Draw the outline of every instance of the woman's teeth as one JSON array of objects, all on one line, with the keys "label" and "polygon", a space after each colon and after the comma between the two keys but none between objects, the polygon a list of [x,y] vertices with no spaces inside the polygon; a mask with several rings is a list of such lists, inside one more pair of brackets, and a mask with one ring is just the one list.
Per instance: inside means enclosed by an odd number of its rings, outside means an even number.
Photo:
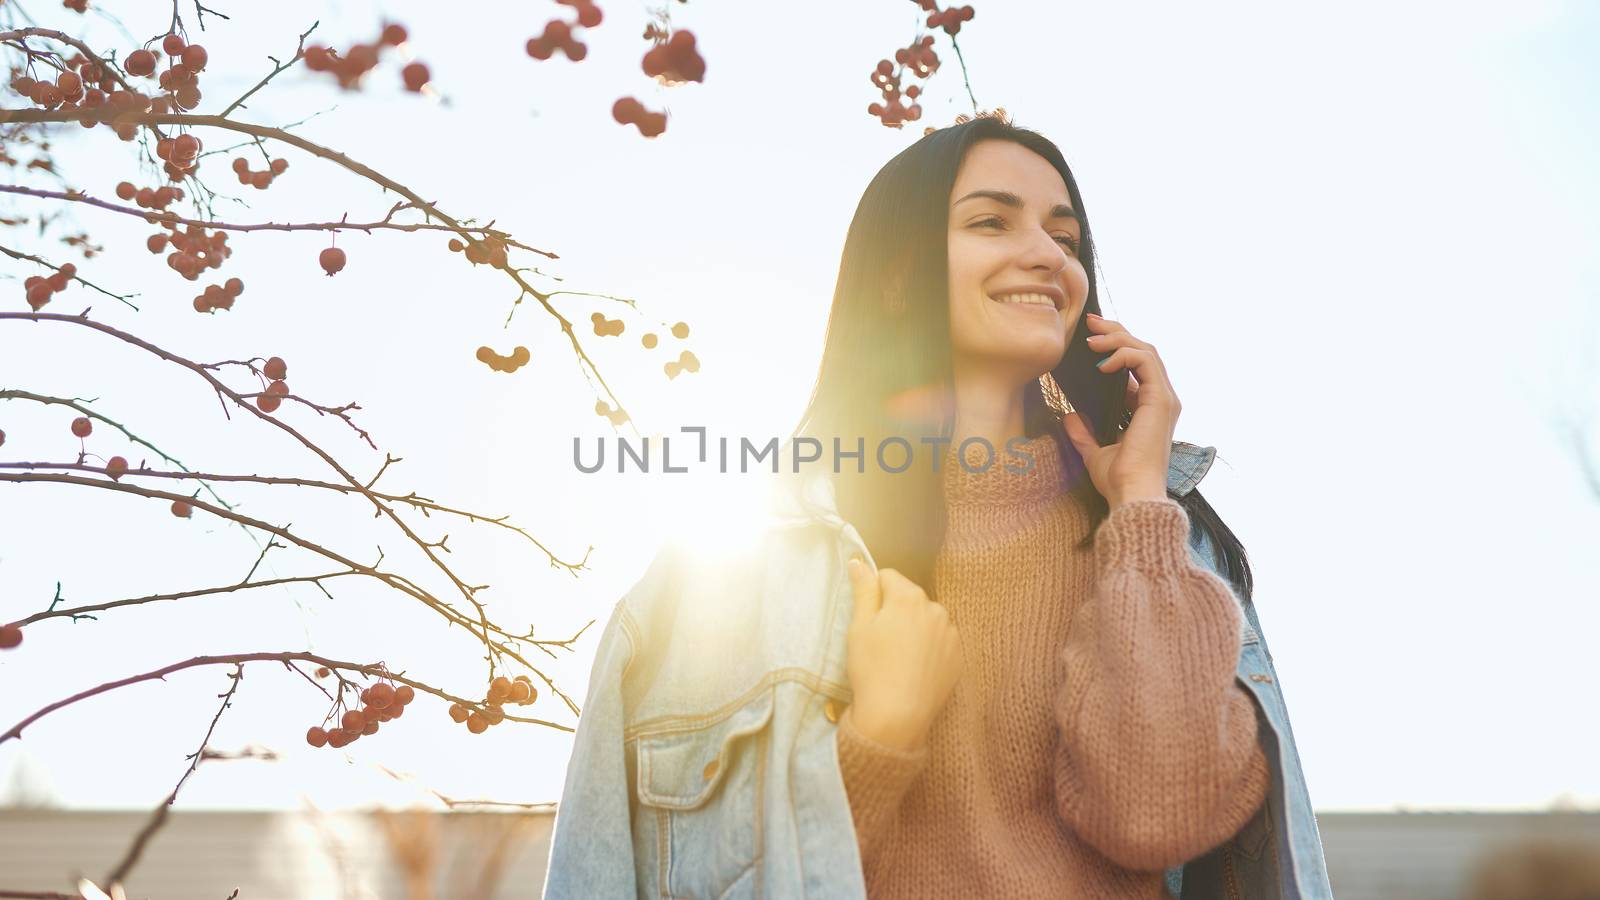
[{"label": "woman's teeth", "polygon": [[1055,302],[1050,298],[1041,294],[1014,294],[993,299],[1003,303],[1013,303],[1031,305],[1041,305],[1055,309]]}]

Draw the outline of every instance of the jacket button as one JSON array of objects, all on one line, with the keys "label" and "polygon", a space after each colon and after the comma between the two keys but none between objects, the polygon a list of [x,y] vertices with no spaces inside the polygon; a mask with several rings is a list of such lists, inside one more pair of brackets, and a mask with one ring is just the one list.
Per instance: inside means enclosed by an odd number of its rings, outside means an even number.
[{"label": "jacket button", "polygon": [[824,708],[824,713],[827,719],[832,723],[838,722],[842,712],[840,704],[835,700],[830,698],[826,702]]},{"label": "jacket button", "polygon": [[709,780],[715,775],[718,770],[719,766],[718,760],[714,759],[707,763],[703,770],[703,779]]}]

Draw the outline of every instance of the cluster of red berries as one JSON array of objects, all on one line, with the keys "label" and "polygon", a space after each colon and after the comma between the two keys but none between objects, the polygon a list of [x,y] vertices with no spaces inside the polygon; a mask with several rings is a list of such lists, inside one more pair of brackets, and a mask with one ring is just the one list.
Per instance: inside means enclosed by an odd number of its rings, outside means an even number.
[{"label": "cluster of red berries", "polygon": [[504,720],[503,704],[530,705],[537,699],[537,690],[528,675],[518,675],[514,680],[499,676],[492,681],[481,710],[469,710],[460,704],[452,704],[448,711],[450,716],[457,724],[465,722],[471,734],[479,734]]},{"label": "cluster of red berries", "polygon": [[[159,188],[135,187],[131,182],[123,181],[118,184],[115,190],[116,195],[122,200],[135,202],[138,207],[162,211],[174,201],[183,199],[185,195],[181,188],[165,185]],[[157,235],[162,238],[164,248],[165,235]],[[161,252],[158,248],[151,252]]]},{"label": "cluster of red berries", "polygon": [[175,223],[162,223],[163,227],[170,229],[170,235],[158,233],[147,238],[147,247],[153,253],[160,253],[170,245],[172,250],[167,257],[168,266],[183,276],[186,280],[197,281],[201,273],[208,269],[220,268],[224,259],[231,256],[232,250],[227,245],[227,235],[225,231],[208,232],[203,226],[191,224],[181,231]]},{"label": "cluster of red berries", "polygon": [[[312,71],[332,73],[343,89],[349,90],[358,87],[364,76],[378,64],[381,52],[387,47],[398,47],[409,39],[407,31],[402,25],[392,23],[384,26],[376,44],[355,44],[342,56],[332,49],[322,45],[314,45],[306,49],[304,56],[306,67]],[[402,78],[407,91],[419,92],[430,82],[430,72],[425,64],[413,61],[402,69]]]},{"label": "cluster of red berries", "polygon": [[477,350],[476,358],[490,367],[494,371],[509,373],[515,371],[529,361],[531,356],[527,348],[523,346],[516,347],[512,354],[504,356],[498,354],[491,348],[487,346],[482,346]]},{"label": "cluster of red berries", "polygon": [[21,626],[13,623],[8,623],[0,627],[0,650],[14,649],[22,643],[23,635]]},{"label": "cluster of red berries", "polygon": [[[526,52],[530,57],[540,60],[548,60],[558,48],[573,61],[581,61],[587,56],[587,46],[573,35],[573,25],[560,20],[550,20],[539,37],[528,39],[525,46]],[[599,16],[599,9],[591,6],[593,10],[597,21]]]},{"label": "cluster of red berries", "polygon": [[452,238],[448,244],[448,249],[453,252],[464,252],[468,261],[475,265],[487,263],[497,268],[504,268],[507,264],[507,249],[503,239],[492,236],[487,236],[481,239],[470,239],[466,242]]},{"label": "cluster of red berries", "polygon": [[[337,728],[331,729],[315,726],[309,729],[306,735],[307,744],[315,748],[326,746],[341,748],[364,736],[376,734],[381,723],[401,717],[405,707],[415,699],[415,690],[409,685],[392,686],[386,682],[380,682],[360,691],[361,709],[351,709],[344,712]],[[327,669],[318,669],[318,676],[323,677]]]},{"label": "cluster of red berries", "polygon": [[608,320],[601,312],[594,312],[591,317],[595,334],[599,336],[613,336],[623,334],[625,325],[622,320]]},{"label": "cluster of red berries", "polygon": [[692,81],[703,82],[706,66],[705,62],[696,49],[694,35],[685,29],[673,33],[669,39],[659,43],[645,54],[641,65],[645,73],[668,84],[674,84]]},{"label": "cluster of red berries", "polygon": [[628,414],[619,408],[614,410],[606,401],[602,400],[596,402],[595,409],[596,414],[607,418],[613,426],[619,426],[628,421],[629,417]]},{"label": "cluster of red berries", "polygon": [[667,362],[664,366],[664,370],[670,379],[675,379],[681,372],[686,371],[693,373],[699,371],[700,365],[697,357],[691,351],[685,350],[681,352],[678,360]]},{"label": "cluster of red berries", "polygon": [[[198,85],[198,74],[208,64],[208,52],[199,44],[190,45],[178,34],[168,34],[162,40],[161,49],[169,59],[169,67],[161,72],[158,78],[158,86],[171,95],[171,101],[178,109],[189,110],[199,105],[202,95]],[[148,77],[156,73],[159,60],[156,50],[142,48],[129,53],[124,62],[124,69],[131,76]]]},{"label": "cluster of red berries", "polygon": [[656,137],[665,131],[667,118],[665,113],[648,111],[636,98],[630,96],[619,99],[614,103],[612,113],[615,120],[621,125],[635,124],[644,137]]},{"label": "cluster of red berries", "polygon": [[240,278],[230,278],[222,285],[208,285],[193,301],[193,308],[199,313],[210,313],[217,309],[231,309],[236,298],[242,294],[244,284]]},{"label": "cluster of red berries", "polygon": [[[98,110],[96,115],[80,117],[79,122],[85,128],[93,128],[103,120],[125,141],[132,141],[137,133],[136,125],[116,120],[123,114],[166,113],[174,105],[166,98],[151,98],[139,93],[121,89],[116,80],[101,63],[76,54],[67,61],[67,70],[58,74],[55,82],[39,81],[20,74],[15,74],[10,83],[12,89],[44,108],[70,110],[82,108]],[[154,67],[154,56],[150,55],[151,71]]]},{"label": "cluster of red berries", "polygon": [[280,357],[275,356],[267,360],[263,368],[263,374],[270,382],[265,391],[256,397],[257,406],[261,411],[269,414],[276,411],[281,404],[283,398],[290,393],[285,381],[287,370],[286,362]]},{"label": "cluster of red berries", "polygon": [[266,189],[272,182],[276,176],[281,174],[287,170],[289,164],[285,158],[272,159],[267,170],[251,171],[248,159],[239,156],[233,160],[232,166],[240,184],[248,184],[258,189]]},{"label": "cluster of red berries", "polygon": [[71,263],[65,263],[55,272],[49,276],[29,276],[24,283],[27,301],[35,313],[50,301],[54,293],[64,290],[68,284],[76,276],[76,266]]},{"label": "cluster of red berries", "polygon": [[561,4],[575,7],[578,15],[576,22],[569,23],[559,20],[550,20],[539,37],[528,39],[525,49],[528,55],[539,60],[548,60],[558,48],[573,61],[580,61],[586,57],[588,47],[574,36],[573,27],[594,28],[603,20],[602,11],[590,0],[557,0]]},{"label": "cluster of red berries", "polygon": [[347,261],[345,251],[336,247],[329,247],[321,251],[319,255],[319,264],[330,278],[343,269]]},{"label": "cluster of red berries", "polygon": [[[900,127],[904,122],[920,120],[921,106],[914,102],[907,105],[902,102],[901,77],[889,60],[880,60],[871,76],[871,81],[881,92],[884,102],[870,104],[868,110],[870,114],[879,118],[885,126]],[[926,79],[939,67],[939,59],[932,48],[933,38],[926,35],[910,46],[896,51],[895,60],[918,77]],[[904,88],[904,98],[914,101],[920,94],[921,88],[915,84]]]},{"label": "cluster of red berries", "polygon": [[970,5],[961,7],[952,7],[942,10],[937,9],[936,0],[914,0],[919,6],[930,13],[926,23],[929,28],[943,28],[947,34],[954,36],[960,31],[961,23],[973,19],[974,11]]}]

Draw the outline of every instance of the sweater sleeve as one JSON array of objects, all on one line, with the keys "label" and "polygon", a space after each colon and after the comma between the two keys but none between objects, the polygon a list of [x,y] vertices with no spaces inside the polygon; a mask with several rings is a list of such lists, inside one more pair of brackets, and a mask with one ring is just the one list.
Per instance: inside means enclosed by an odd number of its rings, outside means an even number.
[{"label": "sweater sleeve", "polygon": [[852,715],[853,707],[847,707],[839,719],[836,737],[839,762],[856,832],[859,849],[864,868],[868,865],[909,786],[926,766],[929,752],[926,743],[911,753],[878,743],[863,735],[854,727]]},{"label": "sweater sleeve", "polygon": [[1269,770],[1258,740],[1254,701],[1236,678],[1242,613],[1226,582],[1187,556],[1188,516],[1175,500],[1164,498],[1132,501],[1112,510],[1095,537],[1095,591],[1077,614],[1060,655],[1063,682],[1055,701],[1060,738],[1056,754],[1056,800],[1065,823],[1113,862],[1134,870],[1162,870],[1180,865],[1223,843],[1247,823],[1265,799]]}]

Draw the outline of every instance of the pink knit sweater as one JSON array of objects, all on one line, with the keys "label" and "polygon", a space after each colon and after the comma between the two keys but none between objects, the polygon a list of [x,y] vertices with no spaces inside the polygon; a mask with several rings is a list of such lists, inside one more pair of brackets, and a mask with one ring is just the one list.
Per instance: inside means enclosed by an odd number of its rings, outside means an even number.
[{"label": "pink knit sweater", "polygon": [[1240,610],[1226,583],[1187,557],[1188,514],[1171,499],[1133,501],[1114,510],[1098,531],[1092,553],[1072,549],[1089,528],[1086,510],[1065,495],[1059,448],[1047,434],[1027,442],[1036,464],[1030,473],[1006,473],[1004,453],[987,473],[967,472],[948,454],[944,477],[950,530],[935,566],[936,593],[961,633],[965,669],[956,690],[921,748],[910,754],[870,741],[854,728],[849,708],[840,718],[837,734],[840,765],[861,849],[869,897],[1165,898],[1163,870],[1201,855],[1231,837],[1251,818],[1265,798],[1268,775],[1252,699],[1234,677],[1240,646]]}]

